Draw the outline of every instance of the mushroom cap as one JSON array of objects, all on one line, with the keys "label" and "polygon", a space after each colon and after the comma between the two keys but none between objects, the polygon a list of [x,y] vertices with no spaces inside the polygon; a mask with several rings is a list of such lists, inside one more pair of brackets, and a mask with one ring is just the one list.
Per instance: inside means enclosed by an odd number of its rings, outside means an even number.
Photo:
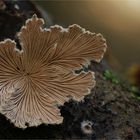
[{"label": "mushroom cap", "polygon": [[80,69],[82,65],[84,65],[90,62],[90,60],[94,60],[98,62],[101,60],[106,49],[107,48],[105,39],[99,34],[92,33],[82,28],[78,25],[72,25],[65,29],[58,25],[52,26],[48,29],[43,29],[42,26],[44,23],[43,19],[39,18],[35,15],[31,19],[26,20],[26,25],[22,27],[18,35],[22,50],[17,50],[15,41],[8,39],[4,41],[0,42],[0,112],[13,122],[15,126],[22,128],[26,128],[28,123],[28,126],[36,126],[42,123],[51,124],[57,123],[61,123],[63,119],[57,106],[58,105],[62,105],[71,98],[80,101],[85,95],[89,94],[91,89],[95,86],[95,77],[93,72],[82,72],[79,74],[75,74],[74,70]]}]

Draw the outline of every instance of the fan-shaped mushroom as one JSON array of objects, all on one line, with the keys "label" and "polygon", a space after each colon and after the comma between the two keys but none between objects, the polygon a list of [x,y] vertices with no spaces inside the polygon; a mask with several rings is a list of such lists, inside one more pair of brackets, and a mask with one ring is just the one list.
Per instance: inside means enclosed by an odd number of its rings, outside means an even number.
[{"label": "fan-shaped mushroom", "polygon": [[94,73],[90,72],[77,74],[74,73],[74,70],[79,69],[83,65],[87,63],[92,59],[98,62],[101,60],[106,49],[106,42],[100,34],[91,33],[77,25],[73,25],[65,29],[58,25],[52,26],[48,29],[44,29],[41,27],[44,23],[43,19],[39,19],[35,14],[31,19],[27,20],[26,25],[22,27],[21,31],[19,33],[19,38],[22,50],[17,50],[15,41],[8,39],[0,43],[0,112],[8,118],[18,127],[25,128],[27,122],[31,126],[36,126],[42,123],[52,124],[55,123],[61,123],[63,119],[60,114],[60,112],[56,104],[62,105],[66,101],[72,96],[76,101],[82,99],[85,95],[89,94],[90,89],[95,86]]}]

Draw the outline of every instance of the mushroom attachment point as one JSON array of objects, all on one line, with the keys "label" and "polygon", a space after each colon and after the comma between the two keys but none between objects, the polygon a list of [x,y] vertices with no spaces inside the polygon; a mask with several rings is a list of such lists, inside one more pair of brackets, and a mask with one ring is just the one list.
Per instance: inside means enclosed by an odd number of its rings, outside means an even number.
[{"label": "mushroom attachment point", "polygon": [[26,128],[28,123],[28,126],[37,126],[42,123],[51,124],[57,124],[62,123],[63,119],[57,106],[58,105],[62,105],[71,98],[80,101],[85,95],[89,94],[91,89],[95,86],[95,80],[94,73],[89,71],[88,73],[82,72],[76,75],[74,71],[80,69],[83,65],[87,64],[92,60],[99,62],[102,58],[107,47],[105,39],[99,34],[92,33],[82,28],[78,25],[72,25],[65,29],[58,25],[52,26],[48,29],[42,27],[45,21],[34,14],[32,18],[27,20],[25,26],[22,27],[18,35],[19,41],[21,46],[21,50],[17,49],[15,41],[8,39],[0,42],[0,112],[6,116],[16,126],[22,128]]}]

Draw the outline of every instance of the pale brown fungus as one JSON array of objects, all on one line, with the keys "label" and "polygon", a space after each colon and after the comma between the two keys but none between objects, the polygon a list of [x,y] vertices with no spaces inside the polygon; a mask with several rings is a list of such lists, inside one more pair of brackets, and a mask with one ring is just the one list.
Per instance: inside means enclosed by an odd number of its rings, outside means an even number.
[{"label": "pale brown fungus", "polygon": [[30,126],[36,126],[42,123],[50,124],[57,123],[61,123],[63,119],[58,108],[56,104],[62,105],[71,97],[76,100],[81,100],[85,95],[89,94],[91,88],[95,87],[94,73],[90,72],[77,74],[74,73],[74,70],[80,69],[82,65],[86,64],[90,62],[90,60],[94,60],[98,62],[101,60],[106,49],[106,43],[101,35],[89,32],[77,25],[73,25],[65,29],[58,25],[52,26],[48,29],[44,29],[41,27],[44,23],[43,19],[39,18],[35,15],[31,19],[27,20],[26,25],[22,27],[21,31],[19,33],[19,38],[22,50],[17,50],[15,41],[8,39],[0,43],[0,112],[13,122],[15,126],[23,128],[27,128],[26,123]]}]

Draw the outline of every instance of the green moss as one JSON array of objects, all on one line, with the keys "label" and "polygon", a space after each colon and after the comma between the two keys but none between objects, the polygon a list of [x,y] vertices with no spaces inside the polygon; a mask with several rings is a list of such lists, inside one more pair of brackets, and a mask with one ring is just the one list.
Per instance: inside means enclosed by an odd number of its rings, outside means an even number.
[{"label": "green moss", "polygon": [[113,81],[112,82],[112,83],[117,84],[121,83],[120,82],[119,78],[116,76],[118,75],[116,75],[109,70],[105,70],[103,74],[104,78],[104,79],[109,80]]},{"label": "green moss", "polygon": [[139,89],[135,86],[131,86],[129,90],[132,94],[132,98],[133,97],[140,101],[140,93]]},{"label": "green moss", "polygon": [[131,86],[130,88],[130,92],[134,93],[138,93],[139,91],[139,89],[135,86]]}]

